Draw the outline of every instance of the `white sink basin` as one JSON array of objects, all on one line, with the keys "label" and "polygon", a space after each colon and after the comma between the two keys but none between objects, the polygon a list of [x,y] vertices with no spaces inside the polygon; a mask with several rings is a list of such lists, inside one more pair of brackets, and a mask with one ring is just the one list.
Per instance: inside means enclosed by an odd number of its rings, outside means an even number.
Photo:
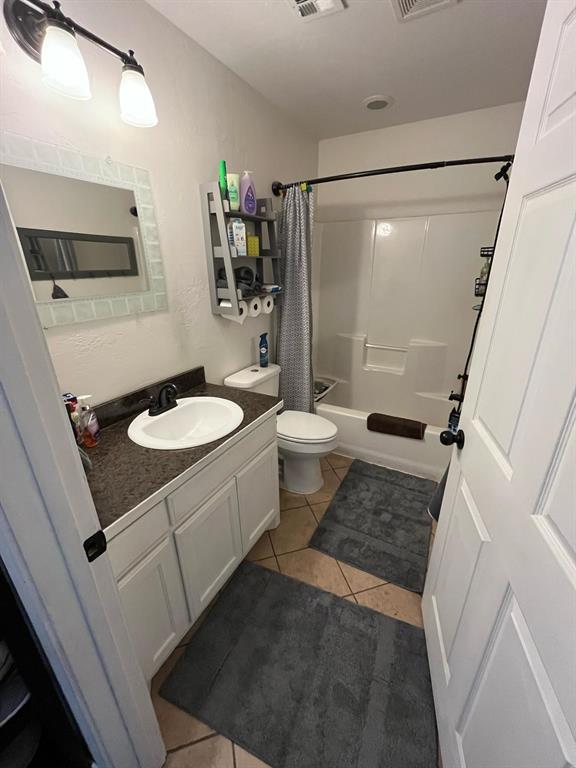
[{"label": "white sink basin", "polygon": [[145,412],[136,417],[131,423],[128,429],[128,436],[134,442],[144,447],[163,450],[171,450],[184,449],[199,446],[221,438],[230,433],[240,425],[244,416],[243,410],[235,403],[224,398],[197,396],[199,397],[177,399],[178,406],[158,416],[151,417]]}]

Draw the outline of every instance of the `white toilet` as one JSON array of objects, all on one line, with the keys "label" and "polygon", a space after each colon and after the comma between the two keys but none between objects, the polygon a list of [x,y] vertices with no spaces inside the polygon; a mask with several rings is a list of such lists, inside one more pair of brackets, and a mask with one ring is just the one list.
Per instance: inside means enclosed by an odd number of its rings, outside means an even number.
[{"label": "white toilet", "polygon": [[[283,462],[283,487],[290,492],[305,494],[313,493],[322,487],[323,481],[319,459],[337,449],[338,429],[332,422],[315,414],[286,410],[277,417],[278,452]],[[280,367],[274,363],[263,369],[256,364],[228,376],[224,381],[224,385],[274,396],[278,395]]]}]

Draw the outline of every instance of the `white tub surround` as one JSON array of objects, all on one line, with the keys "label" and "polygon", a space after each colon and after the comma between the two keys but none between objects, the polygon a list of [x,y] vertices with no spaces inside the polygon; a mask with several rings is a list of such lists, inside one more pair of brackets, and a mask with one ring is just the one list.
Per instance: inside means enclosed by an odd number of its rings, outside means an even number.
[{"label": "white tub surround", "polygon": [[323,225],[317,363],[318,374],[337,379],[340,383],[326,398],[326,402],[363,411],[379,411],[440,426],[446,423],[452,405],[448,400],[449,392],[458,386],[457,375],[462,371],[476,315],[472,307],[480,301],[474,297],[474,281],[481,269],[480,248],[493,242],[498,213],[497,209],[490,211],[468,212],[373,221],[329,223]]}]

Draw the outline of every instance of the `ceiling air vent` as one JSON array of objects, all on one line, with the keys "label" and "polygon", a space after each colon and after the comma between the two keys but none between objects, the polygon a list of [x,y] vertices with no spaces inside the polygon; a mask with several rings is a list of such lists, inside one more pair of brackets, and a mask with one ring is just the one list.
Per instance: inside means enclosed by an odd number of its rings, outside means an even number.
[{"label": "ceiling air vent", "polygon": [[414,19],[428,13],[450,6],[454,5],[460,0],[391,0],[392,5],[399,20],[406,21]]},{"label": "ceiling air vent", "polygon": [[288,0],[291,6],[301,20],[305,22],[320,18],[345,10],[346,7],[343,0]]}]

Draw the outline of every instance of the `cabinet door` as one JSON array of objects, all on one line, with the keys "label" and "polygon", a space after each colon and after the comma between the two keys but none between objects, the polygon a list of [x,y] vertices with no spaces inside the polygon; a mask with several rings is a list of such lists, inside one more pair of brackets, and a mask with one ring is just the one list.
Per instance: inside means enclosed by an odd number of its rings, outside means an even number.
[{"label": "cabinet door", "polygon": [[238,512],[238,505],[235,481],[231,480],[184,523],[174,533],[190,611],[194,619],[203,611],[217,592],[231,575],[241,560],[242,554]]},{"label": "cabinet door", "polygon": [[238,496],[243,550],[244,554],[250,550],[258,540],[265,530],[273,524],[275,520],[279,521],[279,490],[277,445],[274,443],[257,455],[237,476]]},{"label": "cabinet door", "polygon": [[141,666],[147,681],[151,678],[176,645],[189,626],[189,619],[177,557],[171,537],[167,537],[154,548],[145,558],[132,568],[118,584],[119,591],[129,632]]}]

